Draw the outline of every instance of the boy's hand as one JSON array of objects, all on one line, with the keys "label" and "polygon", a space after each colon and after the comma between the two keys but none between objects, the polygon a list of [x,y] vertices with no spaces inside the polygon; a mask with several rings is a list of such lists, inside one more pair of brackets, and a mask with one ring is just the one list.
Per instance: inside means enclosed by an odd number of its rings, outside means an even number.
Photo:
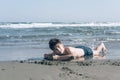
[{"label": "boy's hand", "polygon": [[60,57],[58,55],[54,55],[53,58],[54,59],[56,60]]}]

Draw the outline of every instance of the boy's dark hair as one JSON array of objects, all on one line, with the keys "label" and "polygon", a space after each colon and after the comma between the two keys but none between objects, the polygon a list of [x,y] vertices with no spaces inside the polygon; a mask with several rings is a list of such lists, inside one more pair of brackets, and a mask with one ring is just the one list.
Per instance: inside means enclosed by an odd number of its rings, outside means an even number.
[{"label": "boy's dark hair", "polygon": [[52,50],[54,50],[55,45],[59,43],[61,43],[61,41],[59,39],[53,38],[54,39],[50,39],[49,44],[49,48]]}]

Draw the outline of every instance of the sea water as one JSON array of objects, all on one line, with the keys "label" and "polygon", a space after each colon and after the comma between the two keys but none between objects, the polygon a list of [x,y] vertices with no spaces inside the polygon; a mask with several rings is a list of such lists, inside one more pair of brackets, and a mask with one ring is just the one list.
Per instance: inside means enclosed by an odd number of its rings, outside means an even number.
[{"label": "sea water", "polygon": [[32,22],[1,22],[0,25],[0,61],[13,60],[24,60],[32,58],[36,58],[43,59],[43,54],[51,52],[51,51],[49,48],[48,43],[51,38],[57,38],[61,40],[64,44],[66,46],[70,46],[83,45],[87,46],[91,48],[95,48],[99,43],[104,42],[108,50],[107,59],[119,59],[120,57],[120,23],[113,23],[109,22],[99,23],[67,23],[59,22],[55,23],[55,22],[48,23],[44,23],[36,22],[38,23]]}]

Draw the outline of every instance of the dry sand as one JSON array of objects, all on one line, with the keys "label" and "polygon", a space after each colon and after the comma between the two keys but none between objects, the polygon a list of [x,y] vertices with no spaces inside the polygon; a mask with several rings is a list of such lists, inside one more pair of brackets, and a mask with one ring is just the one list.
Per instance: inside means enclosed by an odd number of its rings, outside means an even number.
[{"label": "dry sand", "polygon": [[0,62],[0,80],[119,80],[120,78],[120,60],[100,60],[98,61],[94,60],[92,61],[74,62],[67,62],[49,61],[42,61],[22,62],[24,61],[18,62],[19,61],[11,62]]}]

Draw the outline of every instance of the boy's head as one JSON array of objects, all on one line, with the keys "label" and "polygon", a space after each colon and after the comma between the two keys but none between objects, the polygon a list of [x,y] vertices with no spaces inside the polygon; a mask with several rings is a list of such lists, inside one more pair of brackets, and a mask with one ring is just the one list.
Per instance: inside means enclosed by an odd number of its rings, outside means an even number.
[{"label": "boy's head", "polygon": [[61,41],[58,39],[54,38],[50,40],[49,43],[49,47],[52,51],[53,49],[54,51],[56,44],[60,43],[61,45]]},{"label": "boy's head", "polygon": [[50,40],[49,43],[49,48],[52,50],[57,53],[63,53],[64,51],[64,47],[60,40],[55,38],[54,38]]}]

